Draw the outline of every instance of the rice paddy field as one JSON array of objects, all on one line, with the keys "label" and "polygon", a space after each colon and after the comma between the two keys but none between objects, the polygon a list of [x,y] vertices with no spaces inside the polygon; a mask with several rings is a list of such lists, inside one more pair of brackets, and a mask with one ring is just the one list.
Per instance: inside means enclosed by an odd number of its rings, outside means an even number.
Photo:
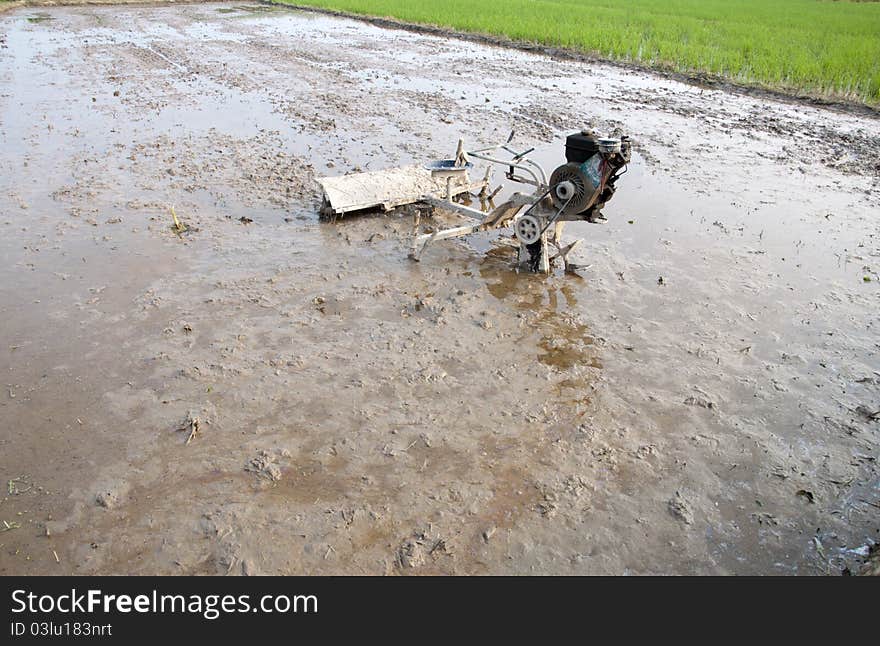
[{"label": "rice paddy field", "polygon": [[[880,111],[836,109],[754,93],[702,88],[650,72],[532,52],[253,2],[183,2],[43,7],[33,2],[0,14],[0,291],[0,575],[830,575],[860,573],[880,540],[880,229]],[[519,269],[510,228],[430,244],[417,264],[408,258],[415,231],[463,225],[452,213],[399,210],[320,221],[320,178],[415,164],[452,155],[457,141],[486,146],[516,131],[515,149],[531,147],[546,171],[564,162],[563,136],[582,126],[630,136],[638,148],[601,225],[570,221],[563,232],[582,271],[541,276]],[[498,168],[490,186],[523,191]]]},{"label": "rice paddy field", "polygon": [[569,48],[611,59],[690,74],[719,76],[741,84],[756,85],[821,97],[880,104],[880,2],[809,0],[484,0],[480,3],[464,0],[284,0],[291,4],[376,16]]}]

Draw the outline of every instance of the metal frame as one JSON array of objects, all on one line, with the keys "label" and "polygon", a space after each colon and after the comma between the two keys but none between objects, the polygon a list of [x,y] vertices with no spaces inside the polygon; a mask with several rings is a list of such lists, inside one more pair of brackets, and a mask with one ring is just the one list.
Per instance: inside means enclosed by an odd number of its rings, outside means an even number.
[{"label": "metal frame", "polygon": [[[463,142],[459,140],[456,163],[464,165],[472,158],[508,168],[505,176],[508,180],[536,187],[530,196],[516,193],[507,201],[490,211],[476,209],[454,201],[449,192],[442,198],[431,195],[425,196],[419,201],[431,207],[450,211],[469,220],[468,224],[439,230],[428,234],[419,234],[421,213],[415,211],[414,230],[410,259],[418,261],[426,247],[433,242],[501,228],[513,224],[520,218],[536,209],[540,210],[546,222],[540,237],[542,247],[540,271],[549,274],[551,261],[561,257],[567,271],[572,267],[566,257],[583,241],[577,240],[563,247],[560,243],[564,206],[558,209],[547,207],[546,202],[550,189],[546,173],[541,165],[528,157],[534,148],[519,152],[509,147],[514,135],[513,131],[505,142],[472,151],[464,151]],[[500,186],[488,196],[488,184],[492,165],[487,170],[479,197],[482,203],[488,203],[494,206],[492,199],[500,190]],[[529,255],[525,244],[518,240],[518,262]],[[511,158],[505,159],[494,155],[499,150],[509,154]],[[549,255],[549,243],[557,248],[557,252],[551,259]],[[530,207],[520,215],[523,206]],[[515,174],[518,169],[522,174]]]}]

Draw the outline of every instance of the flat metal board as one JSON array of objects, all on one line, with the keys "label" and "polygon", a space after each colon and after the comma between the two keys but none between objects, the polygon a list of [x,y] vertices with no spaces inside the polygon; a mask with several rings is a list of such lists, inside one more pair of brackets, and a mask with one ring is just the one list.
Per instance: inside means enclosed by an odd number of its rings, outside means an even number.
[{"label": "flat metal board", "polygon": [[323,190],[325,198],[335,214],[340,214],[378,207],[387,210],[403,205],[417,202],[427,195],[444,195],[446,191],[446,177],[453,175],[454,193],[460,192],[466,181],[464,169],[453,173],[443,172],[433,172],[422,166],[415,165],[385,170],[364,172],[335,177],[323,177],[316,180]]}]

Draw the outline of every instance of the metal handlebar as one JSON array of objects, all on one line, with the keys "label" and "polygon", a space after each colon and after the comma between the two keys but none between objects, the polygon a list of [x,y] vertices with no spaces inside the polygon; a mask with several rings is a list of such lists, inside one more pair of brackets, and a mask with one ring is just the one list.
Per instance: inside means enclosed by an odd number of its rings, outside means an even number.
[{"label": "metal handlebar", "polygon": [[[535,185],[540,188],[548,185],[546,174],[542,166],[525,156],[536,150],[532,147],[520,153],[512,149],[508,145],[513,138],[514,132],[511,133],[506,142],[467,152],[468,156],[499,165],[506,166],[510,169],[507,175],[509,179]],[[511,155],[511,159],[506,160],[491,156],[487,154],[501,149]],[[523,178],[514,178],[513,169],[518,169],[530,175],[533,181]]]}]

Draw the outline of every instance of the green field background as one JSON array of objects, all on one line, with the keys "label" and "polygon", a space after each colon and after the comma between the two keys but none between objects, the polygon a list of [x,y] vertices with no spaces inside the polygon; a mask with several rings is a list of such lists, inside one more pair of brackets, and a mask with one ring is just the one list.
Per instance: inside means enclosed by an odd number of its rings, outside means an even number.
[{"label": "green field background", "polygon": [[819,0],[435,0],[284,0],[289,3],[399,19],[575,49],[618,60],[687,73],[709,73],[742,83],[876,104],[880,103],[880,3]]}]

